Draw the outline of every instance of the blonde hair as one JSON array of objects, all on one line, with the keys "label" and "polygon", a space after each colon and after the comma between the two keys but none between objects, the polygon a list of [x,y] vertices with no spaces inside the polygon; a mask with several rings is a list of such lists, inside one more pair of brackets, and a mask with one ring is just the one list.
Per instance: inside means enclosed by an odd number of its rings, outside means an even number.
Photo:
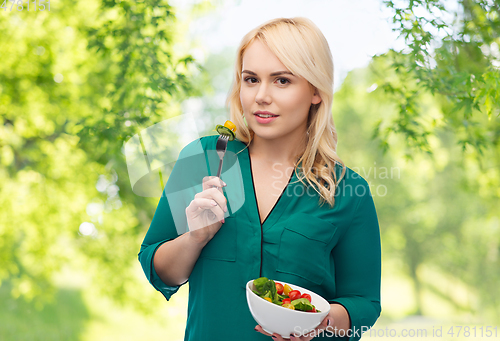
[{"label": "blonde hair", "polygon": [[[249,146],[255,134],[244,123],[242,106],[240,100],[240,90],[242,79],[242,66],[243,56],[247,48],[254,40],[258,39],[267,46],[286,67],[294,74],[304,78],[314,87],[321,98],[321,103],[311,105],[309,112],[305,151],[295,163],[297,177],[305,186],[304,179],[320,194],[320,204],[327,202],[333,208],[335,200],[334,196],[336,188],[346,171],[344,164],[336,153],[337,141],[337,135],[331,111],[333,96],[333,59],[327,41],[321,32],[313,22],[306,18],[298,17],[294,18],[280,18],[271,20],[257,27],[245,35],[240,44],[236,58],[233,83],[228,96],[226,104],[229,108],[231,119],[237,127],[236,137]],[[336,164],[342,167],[342,172],[338,180],[335,170]],[[302,166],[298,174],[297,167],[302,161]]]}]

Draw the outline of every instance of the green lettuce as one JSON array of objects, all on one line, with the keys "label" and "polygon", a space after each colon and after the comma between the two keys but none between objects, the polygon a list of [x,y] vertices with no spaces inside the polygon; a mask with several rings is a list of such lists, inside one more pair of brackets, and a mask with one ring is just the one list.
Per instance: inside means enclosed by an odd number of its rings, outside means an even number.
[{"label": "green lettuce", "polygon": [[255,279],[253,282],[254,286],[256,291],[259,292],[259,296],[264,294],[265,293],[263,289],[264,289],[264,285],[268,282],[268,279],[265,277],[260,277],[262,278]]},{"label": "green lettuce", "polygon": [[258,294],[261,297],[267,297],[271,299],[273,303],[280,305],[281,305],[277,291],[275,282],[272,280],[270,280],[265,277],[260,277],[262,278],[255,279],[254,282],[253,281],[256,290],[254,292]]},{"label": "green lettuce", "polygon": [[307,311],[313,310],[314,306],[305,298],[301,298],[291,301],[291,303],[295,308],[296,310]]}]

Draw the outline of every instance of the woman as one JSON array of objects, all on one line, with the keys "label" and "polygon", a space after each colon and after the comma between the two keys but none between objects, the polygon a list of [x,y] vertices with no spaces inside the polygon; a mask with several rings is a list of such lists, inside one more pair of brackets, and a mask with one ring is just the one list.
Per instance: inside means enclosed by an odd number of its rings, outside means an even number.
[{"label": "woman", "polygon": [[344,165],[336,153],[337,136],[331,113],[333,93],[333,63],[327,41],[317,27],[307,18],[273,19],[249,32],[243,39],[238,50],[234,81],[228,100],[232,120],[237,126],[236,139],[228,143],[221,179],[215,177],[218,161],[215,150],[217,136],[203,137],[184,148],[168,182],[140,251],[139,258],[148,279],[167,299],[189,280],[189,304],[185,340],[283,340],[279,335],[268,335],[253,319],[246,304],[245,285],[248,281],[262,276],[308,288],[331,302],[331,312],[311,335],[301,337],[290,335],[290,340],[331,339],[348,335],[343,339],[356,340],[377,320],[380,313],[380,277],[381,269],[379,228],[375,209],[367,182]]}]

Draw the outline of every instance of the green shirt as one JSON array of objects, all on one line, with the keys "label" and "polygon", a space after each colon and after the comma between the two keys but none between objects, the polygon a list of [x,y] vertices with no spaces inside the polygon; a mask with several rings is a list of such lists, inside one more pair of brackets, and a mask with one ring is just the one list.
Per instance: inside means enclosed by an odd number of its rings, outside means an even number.
[{"label": "green shirt", "polygon": [[[336,191],[334,207],[319,204],[319,195],[311,186],[305,187],[293,172],[288,184],[263,224],[261,225],[254,188],[249,153],[244,143],[235,140],[228,143],[221,179],[228,185],[223,189],[228,202],[228,216],[218,232],[202,251],[189,278],[189,300],[185,340],[270,340],[272,339],[253,330],[257,324],[251,315],[246,300],[245,285],[249,280],[264,276],[271,279],[296,284],[315,292],[330,302],[342,304],[349,313],[354,334],[349,340],[357,340],[366,329],[374,324],[380,314],[381,249],[379,227],[375,208],[368,183],[356,173],[348,168]],[[218,135],[204,137],[191,143],[183,149],[170,176],[139,254],[139,259],[149,282],[168,299],[180,288],[165,285],[156,273],[153,264],[154,253],[160,245],[187,231],[185,209],[196,193],[202,192],[202,177],[216,174],[219,162],[215,149]],[[333,339],[326,334],[313,340]]]}]

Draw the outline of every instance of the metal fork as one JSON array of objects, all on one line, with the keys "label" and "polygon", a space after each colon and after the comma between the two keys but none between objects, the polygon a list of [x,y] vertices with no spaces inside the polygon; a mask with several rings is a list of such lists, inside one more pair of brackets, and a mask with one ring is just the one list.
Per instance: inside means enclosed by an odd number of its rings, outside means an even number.
[{"label": "metal fork", "polygon": [[223,159],[224,156],[226,151],[229,138],[229,136],[221,134],[218,139],[216,145],[216,150],[220,160],[217,176],[218,177],[220,178],[221,172],[222,171]]}]

